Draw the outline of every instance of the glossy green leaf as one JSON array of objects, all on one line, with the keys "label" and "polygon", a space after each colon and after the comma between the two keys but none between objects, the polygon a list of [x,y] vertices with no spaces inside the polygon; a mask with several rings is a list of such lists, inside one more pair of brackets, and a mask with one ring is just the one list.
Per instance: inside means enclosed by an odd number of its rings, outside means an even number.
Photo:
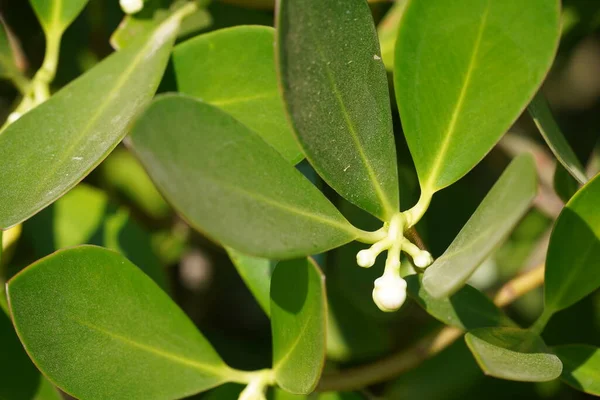
[{"label": "glossy green leaf", "polygon": [[405,135],[416,166],[422,190],[430,195],[460,179],[482,159],[523,111],[539,87],[552,63],[559,39],[559,0],[533,0],[524,2],[483,0],[449,1],[438,2],[410,0],[401,21],[395,52],[395,90]]},{"label": "glossy green leaf", "polygon": [[324,277],[317,265],[310,259],[306,258],[280,262],[273,272],[270,296],[271,300],[271,315],[273,346],[273,368],[277,384],[287,391],[297,394],[308,394],[314,390],[320,377],[325,361],[326,339],[326,320],[327,308],[325,290]]},{"label": "glossy green leaf", "polygon": [[490,299],[478,290],[468,285],[466,285],[451,297],[433,298],[423,287],[417,274],[404,277],[407,283],[407,293],[422,307],[432,316],[441,322],[464,330],[468,330],[485,327],[511,326],[515,325]]},{"label": "glossy green leaf", "polygon": [[[0,304],[0,399],[7,400],[59,400],[63,399],[47,380],[43,377],[31,361],[24,350],[15,332],[9,316],[4,311],[2,304]],[[2,293],[2,299],[0,303],[4,302],[4,293]]]},{"label": "glossy green leaf", "polygon": [[547,101],[541,92],[538,92],[528,106],[528,111],[546,142],[556,157],[559,161],[579,183],[584,184],[588,181],[584,168],[566,139],[554,118]]},{"label": "glossy green leaf", "polygon": [[537,192],[537,175],[532,155],[526,154],[515,159],[506,169],[448,248],[424,273],[423,284],[426,290],[434,297],[446,297],[454,293],[462,287],[477,268],[484,261],[501,245],[528,210]]},{"label": "glossy green leaf", "polygon": [[600,256],[600,185],[600,174],[585,185],[567,204],[557,219],[550,240],[547,256],[545,275],[545,305],[550,313],[570,306],[600,287],[600,275],[598,271]]},{"label": "glossy green leaf", "polygon": [[137,265],[164,290],[169,290],[164,270],[157,257],[153,252],[150,235],[132,219],[128,210],[122,207],[116,207],[103,192],[91,186],[80,184],[52,205],[41,212],[26,223],[25,231],[29,238],[38,259],[57,250],[83,244],[92,244],[102,246],[119,252],[125,256],[132,262]]},{"label": "glossy green leaf", "polygon": [[379,24],[377,29],[380,43],[381,45],[381,53],[386,69],[393,70],[394,62],[395,47],[398,30],[402,15],[409,0],[396,0],[393,5]]},{"label": "glossy green leaf", "polygon": [[[169,1],[161,0],[146,0],[142,11],[132,15],[126,15],[111,36],[110,39],[111,46],[115,49],[121,49],[135,42],[139,37],[144,35],[153,30],[173,12],[177,11],[185,2],[180,1],[176,2],[169,8]],[[212,21],[210,15],[201,5],[198,9],[184,19],[181,24],[178,35],[180,37],[184,37],[210,26]]]},{"label": "glossy green leaf", "polygon": [[115,399],[154,399],[179,398],[205,390],[225,382],[232,373],[208,342],[176,304],[151,280],[125,258],[116,252],[93,246],[83,246],[57,252],[33,264],[9,281],[7,294],[16,329],[22,343],[37,367],[64,391],[78,398]]},{"label": "glossy green leaf", "polygon": [[292,133],[285,115],[284,106],[278,88],[275,70],[273,45],[274,37],[274,28],[260,26],[237,26],[200,35],[176,47],[173,56],[173,62],[178,88],[180,92],[197,98],[226,112],[257,133],[268,143],[281,153],[284,158],[295,164],[302,159],[303,155]]},{"label": "glossy green leaf", "polygon": [[225,248],[233,264],[243,280],[265,313],[270,317],[270,291],[271,277],[274,267],[273,262],[264,258],[254,257],[245,255],[231,248]]},{"label": "glossy green leaf", "polygon": [[388,220],[399,209],[398,176],[387,77],[381,57],[377,35],[369,7],[364,0],[309,0],[303,1],[281,0],[278,7],[276,48],[280,83],[293,127],[308,159],[319,174],[337,192],[351,202],[381,219]]},{"label": "glossy green leaf", "polygon": [[357,231],[318,190],[276,151],[251,130],[218,108],[194,99],[179,95],[166,95],[155,101],[135,125],[130,137],[133,148],[160,190],[175,208],[192,226],[225,245],[249,255],[275,259],[290,258],[314,254],[339,246],[356,238]]},{"label": "glossy green leaf", "polygon": [[576,345],[566,345],[554,347],[553,350],[563,363],[562,380],[573,387],[585,392],[596,396],[600,396],[600,348],[587,345]]},{"label": "glossy green leaf", "polygon": [[562,364],[559,358],[548,350],[541,337],[529,331],[516,328],[481,328],[469,332],[464,336],[467,344],[483,372],[493,377],[515,381],[538,382],[550,381],[559,377],[562,371]]},{"label": "glossy green leaf", "polygon": [[2,190],[2,200],[0,204],[0,228],[5,229],[25,220],[57,199],[73,187],[107,156],[125,135],[132,119],[152,98],[164,71],[179,23],[179,18],[174,16],[163,23],[158,29],[138,43],[112,55],[11,125],[0,136],[0,186]]},{"label": "glossy green leaf", "polygon": [[54,34],[61,35],[82,11],[90,0],[29,0],[30,3],[43,28],[47,35]]}]

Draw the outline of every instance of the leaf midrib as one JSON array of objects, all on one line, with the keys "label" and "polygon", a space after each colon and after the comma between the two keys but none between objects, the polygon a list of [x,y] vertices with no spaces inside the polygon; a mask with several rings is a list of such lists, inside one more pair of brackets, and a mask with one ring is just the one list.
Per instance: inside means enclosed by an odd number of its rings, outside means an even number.
[{"label": "leaf midrib", "polygon": [[72,317],[66,317],[79,325],[107,336],[128,346],[133,347],[185,366],[225,379],[227,378],[227,370],[224,368],[219,368],[204,364],[192,359],[187,358],[177,354],[171,353],[162,349],[138,342],[125,336],[95,325],[87,321],[76,319]]},{"label": "leaf midrib", "polygon": [[488,0],[485,10],[482,16],[477,35],[464,79],[458,99],[451,116],[450,122],[443,138],[442,145],[431,169],[427,180],[423,186],[423,190],[432,193],[436,191],[435,184],[443,164],[446,160],[444,159],[452,141],[452,138],[455,133],[459,117],[461,113],[476,64],[489,12],[491,1]]}]

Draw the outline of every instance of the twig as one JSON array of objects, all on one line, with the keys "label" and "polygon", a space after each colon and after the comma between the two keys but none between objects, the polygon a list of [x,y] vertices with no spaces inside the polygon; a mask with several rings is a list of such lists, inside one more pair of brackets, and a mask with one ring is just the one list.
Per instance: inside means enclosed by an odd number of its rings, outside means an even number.
[{"label": "twig", "polygon": [[[321,391],[346,391],[355,390],[392,379],[419,365],[424,361],[434,356],[456,341],[464,332],[458,328],[447,326],[420,340],[414,345],[391,356],[369,364],[323,375],[316,390]],[[544,267],[541,265],[520,275],[507,283],[499,290],[494,300],[495,304],[500,307],[506,306],[525,294],[538,287],[543,283]]]}]

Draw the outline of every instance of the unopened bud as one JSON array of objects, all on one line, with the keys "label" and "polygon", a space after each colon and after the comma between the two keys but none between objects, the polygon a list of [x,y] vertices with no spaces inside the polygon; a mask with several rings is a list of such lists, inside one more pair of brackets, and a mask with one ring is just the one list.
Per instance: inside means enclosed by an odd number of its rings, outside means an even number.
[{"label": "unopened bud", "polygon": [[127,14],[134,14],[142,10],[144,5],[144,4],[143,0],[120,0],[120,5],[123,11]]},{"label": "unopened bud", "polygon": [[406,288],[407,286],[406,281],[396,274],[385,274],[374,282],[373,299],[379,309],[385,312],[392,312],[398,310],[404,302],[406,298]]},{"label": "unopened bud", "polygon": [[433,258],[431,254],[429,252],[425,251],[420,251],[413,259],[414,265],[420,268],[425,268],[432,264],[433,262]]},{"label": "unopened bud", "polygon": [[357,263],[360,267],[368,268],[372,267],[375,263],[376,259],[376,255],[369,249],[365,249],[358,252],[356,257]]}]

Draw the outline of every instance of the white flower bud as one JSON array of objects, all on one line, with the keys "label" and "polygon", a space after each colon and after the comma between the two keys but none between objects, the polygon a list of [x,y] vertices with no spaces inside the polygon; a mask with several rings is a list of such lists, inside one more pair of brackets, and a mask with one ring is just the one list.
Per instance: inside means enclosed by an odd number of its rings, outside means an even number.
[{"label": "white flower bud", "polygon": [[392,312],[398,310],[404,302],[406,298],[406,288],[407,286],[406,281],[396,274],[385,274],[374,282],[373,299],[375,303],[379,308],[381,310],[385,312]]},{"label": "white flower bud", "polygon": [[432,264],[433,262],[433,258],[431,254],[429,252],[425,251],[420,251],[413,259],[414,265],[420,268],[425,268]]},{"label": "white flower bud", "polygon": [[375,263],[376,259],[376,255],[370,249],[366,249],[358,252],[356,257],[357,261],[357,264],[362,267],[367,268],[372,267]]},{"label": "white flower bud", "polygon": [[144,4],[143,0],[120,0],[120,5],[123,11],[127,14],[134,14],[142,10],[144,5]]}]

